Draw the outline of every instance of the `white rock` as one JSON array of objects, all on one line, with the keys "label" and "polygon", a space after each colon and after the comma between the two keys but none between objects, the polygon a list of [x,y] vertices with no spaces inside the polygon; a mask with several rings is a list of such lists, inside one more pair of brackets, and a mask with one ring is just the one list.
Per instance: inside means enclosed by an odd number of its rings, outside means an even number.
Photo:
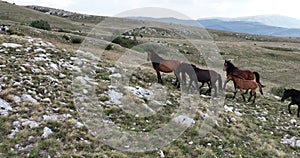
[{"label": "white rock", "polygon": [[162,158],[166,157],[165,156],[163,151],[161,150],[159,150],[159,156]]},{"label": "white rock", "polygon": [[236,116],[242,116],[243,114],[238,111],[235,110],[234,112]]},{"label": "white rock", "polygon": [[27,94],[23,94],[21,97],[22,100],[24,101],[28,101],[33,103],[37,103],[37,100],[33,98],[32,97],[32,96]]},{"label": "white rock", "polygon": [[140,98],[144,98],[144,97],[148,99],[149,99],[153,96],[153,92],[150,90],[143,88],[139,86],[134,87],[128,86],[124,87],[129,91],[131,92]]},{"label": "white rock", "polygon": [[109,104],[114,104],[118,105],[122,103],[121,102],[120,100],[123,96],[123,93],[118,92],[114,90],[111,89],[106,92],[108,95],[110,99],[111,100],[107,101],[105,102]]},{"label": "white rock", "polygon": [[15,48],[23,46],[22,45],[14,43],[2,43],[2,47],[3,46],[7,48],[10,47],[11,48]]},{"label": "white rock", "polygon": [[225,112],[233,112],[233,107],[231,107],[226,105],[224,106]]},{"label": "white rock", "polygon": [[121,78],[123,76],[119,73],[114,73],[116,74],[109,75],[109,77],[110,79],[115,78]]},{"label": "white rock", "polygon": [[257,117],[257,119],[261,121],[262,122],[263,122],[267,121],[265,117],[261,116],[263,117]]},{"label": "white rock", "polygon": [[52,115],[43,115],[43,120],[47,121],[50,120],[55,120],[53,121],[58,120],[58,115],[54,115],[56,114]]},{"label": "white rock", "polygon": [[75,125],[77,129],[78,128],[82,128],[80,127],[84,126],[84,124],[80,122],[76,121]]},{"label": "white rock", "polygon": [[55,71],[58,71],[59,70],[57,64],[53,63],[50,63],[50,68]]},{"label": "white rock", "polygon": [[291,119],[290,122],[292,124],[296,124],[297,121],[295,119]]},{"label": "white rock", "polygon": [[196,122],[191,118],[190,118],[186,116],[180,115],[178,116],[174,118],[173,117],[173,121],[178,122],[176,123],[180,123],[187,126],[190,126]]},{"label": "white rock", "polygon": [[46,138],[51,134],[54,132],[50,129],[51,128],[45,127],[43,131],[42,138]]},{"label": "white rock", "polygon": [[9,103],[4,100],[0,98],[0,115],[4,116],[8,116],[8,111],[12,110],[12,109]]},{"label": "white rock", "polygon": [[18,130],[20,129],[16,128],[12,130],[11,129],[12,133],[10,133],[7,137],[11,139],[15,137],[14,136],[20,131]]},{"label": "white rock", "polygon": [[22,126],[27,126],[27,124],[30,128],[34,128],[39,127],[40,123],[35,121],[30,121],[32,120],[25,119],[23,123],[22,122]]},{"label": "white rock", "polygon": [[298,147],[300,147],[300,140],[296,140],[295,145]]},{"label": "white rock", "polygon": [[36,52],[41,52],[45,53],[46,51],[47,50],[40,48],[38,48],[33,51],[35,52],[38,53]]},{"label": "white rock", "polygon": [[59,74],[59,78],[61,78],[61,79],[66,77],[66,75],[61,73]]}]

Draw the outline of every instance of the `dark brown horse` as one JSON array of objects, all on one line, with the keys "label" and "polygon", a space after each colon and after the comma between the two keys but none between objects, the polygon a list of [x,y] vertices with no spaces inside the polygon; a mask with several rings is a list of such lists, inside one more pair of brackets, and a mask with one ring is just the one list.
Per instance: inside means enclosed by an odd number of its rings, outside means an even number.
[{"label": "dark brown horse", "polygon": [[[246,80],[243,78],[242,78],[239,76],[232,74],[228,74],[227,76],[227,80],[225,81],[229,81],[232,80],[235,84],[236,88],[240,90],[240,92],[243,92],[243,90],[247,90],[249,89],[251,90],[249,100],[248,98],[248,103],[251,99],[253,95],[254,97],[252,104],[253,102],[254,104],[256,97],[256,90],[258,87],[258,83],[253,80]],[[243,100],[246,101],[244,96],[247,92],[243,93],[242,94]],[[233,98],[234,99],[237,92],[236,90],[235,90]],[[262,91],[259,92],[262,94]]]},{"label": "dark brown horse", "polygon": [[[217,94],[216,80],[219,84],[219,91],[223,90],[222,89],[222,80],[221,75],[216,72],[213,70],[201,69],[192,64],[186,63],[181,63],[177,68],[175,71],[175,75],[176,73],[179,78],[179,80],[184,86],[186,83],[186,78],[185,74],[187,74],[188,75],[190,79],[189,84],[187,89],[189,92],[190,86],[191,88],[193,81],[198,89],[200,94],[200,90],[204,85],[206,83],[208,84],[209,88],[205,93],[206,94],[212,91],[211,90],[213,87],[215,90],[215,97]],[[198,85],[198,82],[200,82],[203,84],[199,87]]]},{"label": "dark brown horse", "polygon": [[284,89],[284,93],[281,99],[281,102],[284,102],[287,98],[291,97],[291,103],[289,103],[288,108],[290,114],[292,114],[291,111],[291,105],[295,105],[294,104],[298,105],[298,109],[297,116],[300,117],[300,91],[295,89]]},{"label": "dark brown horse", "polygon": [[[252,80],[256,79],[256,83],[257,82],[259,87],[259,91],[263,94],[262,88],[265,87],[265,86],[260,83],[260,76],[258,72],[253,72],[249,70],[241,70],[232,64],[230,60],[225,60],[224,66],[223,70],[226,71],[226,76],[228,76],[230,74],[241,77],[242,78],[248,80]],[[223,87],[225,90],[226,83],[230,81],[228,80],[226,80]],[[236,91],[236,84],[234,81],[234,85]],[[246,94],[248,91],[247,89]]]},{"label": "dark brown horse", "polygon": [[[157,74],[158,83],[164,84],[163,83],[160,72],[169,73],[173,72],[181,63],[180,61],[176,60],[168,60],[164,59],[155,53],[153,52],[148,52],[148,55],[147,60],[152,62],[152,65],[155,70]],[[174,84],[175,86],[179,87],[178,78],[176,74],[175,73],[176,80]]]}]

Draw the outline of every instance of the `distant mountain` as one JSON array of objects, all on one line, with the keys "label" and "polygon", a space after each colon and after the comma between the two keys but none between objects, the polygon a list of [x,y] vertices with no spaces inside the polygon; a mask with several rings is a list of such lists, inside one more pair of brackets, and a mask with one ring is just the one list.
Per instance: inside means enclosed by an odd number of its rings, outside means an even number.
[{"label": "distant mountain", "polygon": [[206,28],[229,31],[236,32],[237,32],[260,35],[272,36],[289,37],[300,37],[300,29],[292,29],[280,27],[271,26],[256,22],[240,21],[225,21],[217,19],[208,19],[206,20],[198,20],[198,22],[204,26]]},{"label": "distant mountain", "polygon": [[[129,17],[134,19],[154,21],[168,23],[178,24],[190,26],[204,27],[205,28],[220,30],[235,32],[252,34],[269,36],[288,37],[300,37],[300,28],[292,28],[292,27],[297,27],[297,20],[290,20],[287,18],[282,17],[281,20],[282,24],[286,18],[285,24],[289,24],[291,26],[290,28],[286,27],[286,28],[283,27],[267,25],[267,16],[263,17],[264,16],[256,16],[256,18],[252,17],[232,18],[234,19],[228,18],[203,19],[195,20],[184,20],[173,18],[162,18],[140,17]],[[275,18],[280,16],[274,16],[269,19],[274,19],[269,21],[269,25],[273,20],[273,25],[275,25]],[[279,19],[277,25],[279,25],[280,23]],[[261,19],[256,21],[255,19]],[[265,22],[262,21],[265,19]]]},{"label": "distant mountain", "polygon": [[199,22],[195,20],[184,20],[171,17],[167,18],[160,18],[144,17],[130,17],[128,18],[140,20],[154,21],[159,22],[170,23],[182,25],[193,26],[204,27],[202,26],[201,26]]},{"label": "distant mountain", "polygon": [[257,16],[242,17],[238,18],[228,19],[226,20],[233,21],[241,21],[258,22],[266,25],[273,26],[287,28],[300,28],[300,20],[298,19],[285,16],[275,15],[261,15]]}]

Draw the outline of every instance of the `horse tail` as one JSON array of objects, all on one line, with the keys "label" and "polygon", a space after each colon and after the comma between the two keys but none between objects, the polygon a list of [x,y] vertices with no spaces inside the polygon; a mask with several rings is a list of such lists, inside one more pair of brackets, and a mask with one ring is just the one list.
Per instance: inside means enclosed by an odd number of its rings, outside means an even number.
[{"label": "horse tail", "polygon": [[218,85],[219,91],[223,91],[222,83],[222,79],[220,74],[218,74],[218,79],[217,77],[218,83]]},{"label": "horse tail", "polygon": [[262,88],[265,87],[265,86],[260,83],[260,76],[258,72],[253,72],[254,76],[255,74],[256,81],[258,84],[260,93],[263,95],[263,93]]},{"label": "horse tail", "polygon": [[260,76],[258,72],[253,72],[254,76],[255,74],[256,81],[260,86],[260,87],[264,88],[262,87],[266,87],[260,83]]},{"label": "horse tail", "polygon": [[185,86],[186,84],[186,74],[183,70],[181,73],[182,79],[182,85]]}]

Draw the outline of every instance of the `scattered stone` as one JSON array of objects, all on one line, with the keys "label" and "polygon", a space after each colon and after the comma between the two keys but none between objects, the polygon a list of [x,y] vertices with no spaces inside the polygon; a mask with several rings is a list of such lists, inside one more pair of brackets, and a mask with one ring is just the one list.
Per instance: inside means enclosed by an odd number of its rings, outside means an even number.
[{"label": "scattered stone", "polygon": [[15,48],[23,46],[22,45],[14,43],[2,43],[2,47],[3,46],[7,48]]},{"label": "scattered stone", "polygon": [[33,98],[32,97],[31,95],[27,94],[23,94],[21,97],[22,101],[26,101],[34,103],[37,103],[37,100]]},{"label": "scattered stone", "polygon": [[178,122],[176,123],[180,123],[187,126],[190,126],[196,122],[192,119],[186,116],[180,115],[178,116],[174,118],[173,117],[173,121]]},{"label": "scattered stone", "polygon": [[9,103],[4,100],[0,98],[0,115],[3,116],[8,116],[8,111],[12,110],[12,108]]},{"label": "scattered stone", "polygon": [[39,127],[40,123],[36,122],[37,121],[32,121],[27,119],[23,119],[22,124],[22,126],[27,126],[27,124],[30,128],[34,128]]},{"label": "scattered stone", "polygon": [[53,132],[50,128],[46,127],[45,127],[43,131],[42,138],[48,138],[49,135],[53,133]]}]

